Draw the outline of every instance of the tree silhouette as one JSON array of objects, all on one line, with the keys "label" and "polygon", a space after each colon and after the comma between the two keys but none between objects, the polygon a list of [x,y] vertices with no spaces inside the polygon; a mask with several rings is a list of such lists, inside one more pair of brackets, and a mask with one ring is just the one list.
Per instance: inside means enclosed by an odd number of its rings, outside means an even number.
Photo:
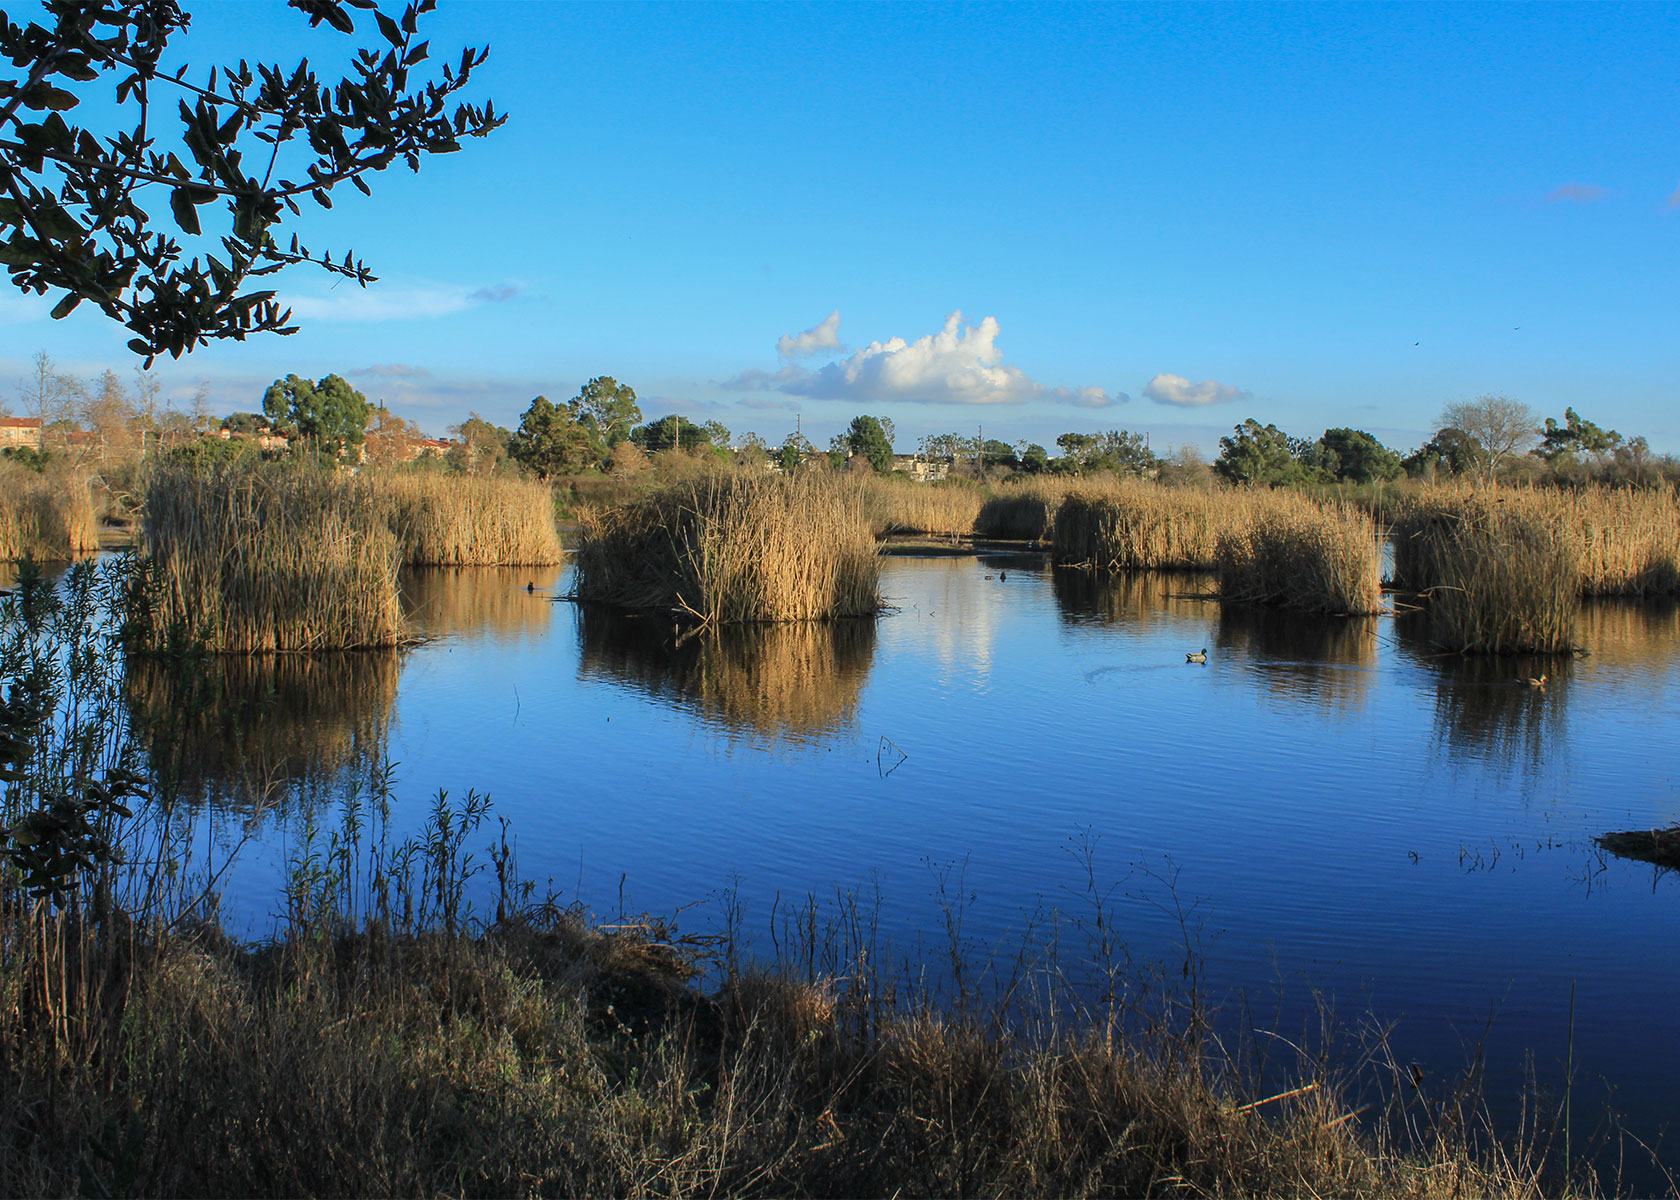
[{"label": "tree silhouette", "polygon": [[[191,22],[176,0],[136,3],[45,0],[46,24],[17,25],[0,12],[0,53],[20,74],[0,79],[0,256],[15,286],[29,295],[63,291],[50,315],[61,319],[86,300],[135,333],[128,346],[149,363],[160,353],[177,357],[213,339],[243,339],[252,332],[294,333],[272,290],[245,290],[251,280],[303,262],[365,285],[376,277],[350,253],[314,255],[294,237],[282,244],[275,231],[305,198],[330,209],[332,190],[344,181],[371,195],[366,177],[401,161],[415,171],[425,155],[459,150],[462,138],[483,136],[506,121],[490,105],[446,107],[488,52],[471,48],[416,90],[409,91],[409,72],[429,57],[429,44],[417,37],[419,19],[436,1],[419,0],[390,17],[369,0],[291,0],[313,25],[353,35],[353,9],[371,12],[387,48],[357,50],[351,77],[324,82],[306,62],[290,69],[246,62],[210,70],[201,83],[163,61],[171,39]],[[114,81],[116,114],[111,134],[69,123],[64,115]],[[200,210],[217,203],[223,210],[220,236],[207,232]],[[152,217],[166,198],[173,229]],[[176,235],[194,239],[192,257]]]}]

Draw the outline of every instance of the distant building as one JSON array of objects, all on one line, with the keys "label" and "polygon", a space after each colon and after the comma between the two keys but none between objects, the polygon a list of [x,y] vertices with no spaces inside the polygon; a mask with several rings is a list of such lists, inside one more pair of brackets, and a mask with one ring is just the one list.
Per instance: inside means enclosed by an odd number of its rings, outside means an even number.
[{"label": "distant building", "polygon": [[42,448],[42,421],[38,418],[0,418],[0,449],[28,449],[38,451]]},{"label": "distant building", "polygon": [[951,465],[948,459],[930,459],[924,456],[915,454],[894,454],[892,464],[892,471],[909,474],[919,482],[936,482],[947,477]]}]

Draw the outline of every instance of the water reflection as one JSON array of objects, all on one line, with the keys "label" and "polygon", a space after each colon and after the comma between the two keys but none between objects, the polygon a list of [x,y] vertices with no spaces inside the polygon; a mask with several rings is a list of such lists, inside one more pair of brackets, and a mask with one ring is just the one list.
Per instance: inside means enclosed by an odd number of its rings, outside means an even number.
[{"label": "water reflection", "polygon": [[1244,654],[1264,673],[1265,685],[1270,693],[1342,706],[1363,704],[1376,680],[1379,618],[1323,618],[1252,605],[1220,605],[1215,644],[1224,655]]},{"label": "water reflection", "polygon": [[185,664],[144,657],[130,658],[127,668],[127,695],[132,723],[152,753],[162,779],[186,801],[248,807],[258,802],[332,796],[335,783],[347,777],[367,779],[384,761],[403,658],[399,651],[361,651],[316,654],[216,656]]},{"label": "water reflection", "polygon": [[[1394,626],[1402,653],[1429,668],[1435,676],[1434,721],[1435,737],[1457,757],[1478,758],[1504,770],[1534,775],[1555,767],[1568,749],[1566,734],[1567,696],[1576,665],[1571,656],[1462,655],[1442,652],[1429,638],[1429,624],[1426,614],[1404,613],[1395,617]],[[1523,681],[1545,675],[1549,681],[1545,688],[1530,687]]]},{"label": "water reflection", "polygon": [[1201,594],[1211,591],[1211,580],[1207,575],[1165,572],[1100,573],[1065,568],[1052,571],[1053,587],[1062,621],[1070,624],[1111,623],[1123,622],[1131,624],[1178,622],[1185,619],[1201,619],[1209,615],[1211,601]]},{"label": "water reflection", "polygon": [[1607,678],[1608,683],[1628,682],[1640,687],[1647,687],[1653,676],[1668,676],[1680,660],[1680,604],[1673,600],[1628,600],[1600,599],[1583,602],[1577,626],[1589,655],[1581,666]]},{"label": "water reflection", "polygon": [[534,639],[545,635],[554,612],[551,598],[557,589],[562,569],[561,565],[524,567],[409,568],[400,575],[401,599],[405,615],[421,637],[484,637],[497,640]]},{"label": "water reflection", "polygon": [[797,743],[813,743],[854,720],[859,698],[873,662],[877,631],[873,619],[747,626],[683,633],[664,623],[597,607],[576,606],[580,651],[579,678],[605,680],[693,710],[704,722],[736,735]]}]

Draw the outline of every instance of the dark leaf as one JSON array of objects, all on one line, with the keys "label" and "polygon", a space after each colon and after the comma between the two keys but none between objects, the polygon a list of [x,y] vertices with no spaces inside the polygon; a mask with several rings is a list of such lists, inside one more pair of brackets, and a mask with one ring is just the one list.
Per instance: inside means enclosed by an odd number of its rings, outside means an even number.
[{"label": "dark leaf", "polygon": [[170,201],[173,214],[177,223],[184,232],[193,235],[199,235],[201,231],[191,190],[184,188],[172,189]]},{"label": "dark leaf", "polygon": [[55,320],[64,318],[68,315],[78,306],[82,299],[80,295],[72,292],[63,297],[52,309],[50,315]]}]

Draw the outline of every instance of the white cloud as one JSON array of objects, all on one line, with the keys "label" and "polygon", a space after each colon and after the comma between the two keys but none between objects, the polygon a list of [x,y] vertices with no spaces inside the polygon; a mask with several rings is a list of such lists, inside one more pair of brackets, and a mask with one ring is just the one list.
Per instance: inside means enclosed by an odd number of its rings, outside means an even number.
[{"label": "white cloud", "polygon": [[1004,363],[997,342],[1000,326],[990,315],[977,325],[963,326],[961,311],[949,313],[940,332],[908,341],[900,336],[873,342],[844,359],[777,381],[778,390],[789,394],[869,404],[900,402],[972,405],[1001,405],[1042,399],[1088,407],[1104,407],[1127,397],[1111,397],[1100,388],[1052,388],[1032,380],[1020,368]]},{"label": "white cloud", "polygon": [[1545,199],[1548,203],[1562,203],[1587,204],[1603,198],[1608,194],[1605,188],[1597,185],[1576,183],[1569,183],[1561,186],[1548,193]]},{"label": "white cloud", "polygon": [[819,324],[798,334],[784,335],[777,342],[778,354],[785,359],[800,358],[827,351],[841,352],[845,349],[838,336],[840,317],[839,311],[835,310]]},{"label": "white cloud", "polygon": [[1198,407],[1252,399],[1252,394],[1246,390],[1212,380],[1204,380],[1193,384],[1185,377],[1160,372],[1143,389],[1143,395],[1159,404],[1187,407]]},{"label": "white cloud", "polygon": [[745,397],[736,403],[741,407],[756,410],[764,410],[796,412],[801,411],[801,404],[795,400],[778,400],[755,397]]}]

